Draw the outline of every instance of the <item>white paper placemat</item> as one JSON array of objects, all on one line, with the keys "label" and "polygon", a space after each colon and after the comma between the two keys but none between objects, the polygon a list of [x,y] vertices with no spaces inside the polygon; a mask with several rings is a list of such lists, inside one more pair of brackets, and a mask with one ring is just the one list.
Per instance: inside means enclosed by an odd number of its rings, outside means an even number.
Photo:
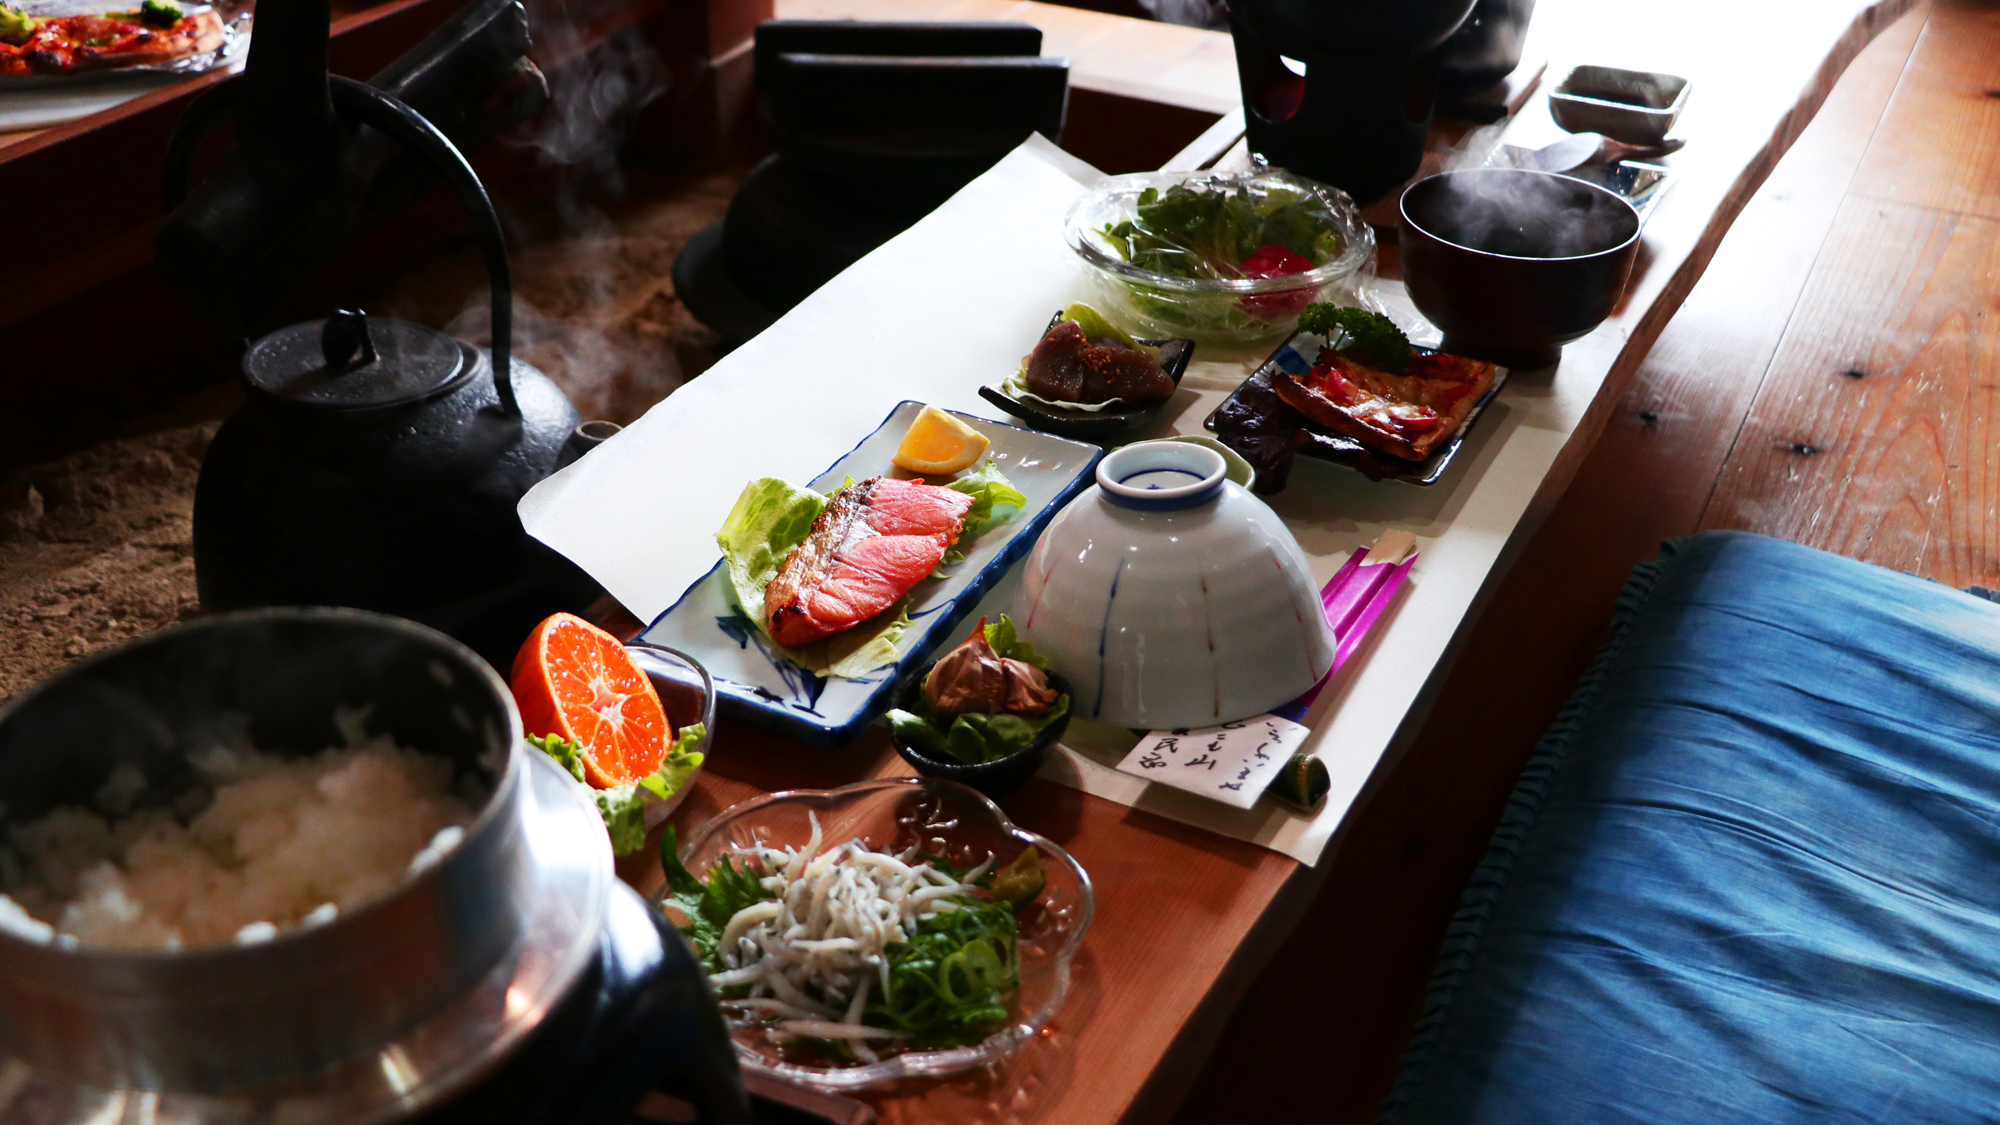
[{"label": "white paper placemat", "polygon": [[[1080,268],[1062,238],[1062,218],[1098,174],[1037,136],[933,213],[831,281],[770,328],[665,400],[620,435],[528,493],[519,510],[529,532],[584,567],[639,618],[650,622],[719,557],[712,537],[747,479],[763,476],[809,481],[906,397],[991,417],[976,389],[1016,367],[1053,310],[1085,294]],[[1266,799],[1242,811],[1116,771],[1138,734],[1077,719],[1041,775],[1098,796],[1316,862],[1383,756],[1625,340],[1609,326],[1569,346],[1558,371],[1518,373],[1473,431],[1445,480],[1430,488],[1370,481],[1350,469],[1301,458],[1274,507],[1297,536],[1323,584],[1350,554],[1392,528],[1413,533],[1424,555],[1360,652],[1321,692],[1304,722],[1314,730],[1305,747],[1328,765],[1333,789],[1319,814],[1305,817]],[[1198,355],[1151,436],[1201,432],[1206,415],[1250,373],[1253,361],[1205,361]],[[1018,583],[1018,570],[997,586],[974,614],[1004,611]],[[1418,322],[1398,284],[1377,289],[1401,320]]]},{"label": "white paper placemat", "polygon": [[1070,173],[1085,167],[1035,136],[933,213],[826,284],[773,325],[664,400],[610,441],[529,491],[519,507],[525,529],[584,568],[639,619],[650,623],[720,557],[712,537],[747,481],[764,476],[808,482],[869,434],[901,400],[912,399],[990,419],[998,412],[977,394],[992,372],[1017,367],[1041,325],[1076,294],[1078,275],[1062,236],[1062,217],[1085,186]]}]

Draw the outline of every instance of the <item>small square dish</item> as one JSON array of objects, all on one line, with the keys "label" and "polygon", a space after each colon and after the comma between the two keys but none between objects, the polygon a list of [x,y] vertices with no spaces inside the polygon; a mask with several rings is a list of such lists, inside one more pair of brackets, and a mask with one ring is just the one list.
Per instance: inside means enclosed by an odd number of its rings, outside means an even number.
[{"label": "small square dish", "polygon": [[[895,661],[856,680],[817,675],[786,658],[745,618],[729,592],[720,561],[639,636],[639,641],[680,651],[700,662],[713,677],[720,706],[729,713],[827,749],[849,743],[884,710],[923,667],[930,649],[946,640],[990,588],[1027,553],[1053,514],[1092,482],[1095,466],[1104,451],[1093,445],[955,412],[956,416],[990,440],[987,454],[1027,500],[1026,505],[973,541],[963,561],[948,566],[941,577],[919,583],[909,596],[910,625],[897,643]],[[855,448],[807,484],[816,491],[831,492],[845,480],[899,475],[889,460],[923,404],[905,400]]]},{"label": "small square dish", "polygon": [[1373,451],[1354,438],[1335,433],[1311,421],[1280,399],[1271,381],[1277,373],[1306,376],[1327,340],[1311,333],[1299,332],[1290,337],[1205,419],[1205,426],[1256,468],[1259,492],[1274,493],[1282,489],[1293,456],[1305,456],[1349,467],[1373,480],[1397,480],[1421,486],[1435,485],[1441,479],[1464,440],[1507,381],[1509,370],[1500,366],[1489,389],[1475,403],[1452,434],[1437,445],[1425,459],[1416,462]]},{"label": "small square dish", "polygon": [[1631,145],[1656,145],[1664,139],[1685,106],[1691,86],[1686,78],[1674,75],[1601,66],[1586,65],[1572,68],[1549,94],[1550,111],[1557,124],[1571,132],[1595,132]]}]

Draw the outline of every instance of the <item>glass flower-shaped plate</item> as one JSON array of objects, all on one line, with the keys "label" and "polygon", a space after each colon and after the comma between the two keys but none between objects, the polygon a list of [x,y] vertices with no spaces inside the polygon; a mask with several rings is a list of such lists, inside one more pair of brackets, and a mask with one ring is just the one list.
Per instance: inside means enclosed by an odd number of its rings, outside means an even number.
[{"label": "glass flower-shaped plate", "polygon": [[811,832],[809,813],[817,816],[828,846],[858,838],[875,850],[899,851],[915,844],[967,868],[992,857],[1006,865],[1029,845],[1039,849],[1048,883],[1035,903],[1019,913],[1018,960],[1021,983],[1008,1024],[976,1044],[956,1048],[902,1052],[872,1064],[820,1065],[792,1055],[752,1023],[733,1024],[732,1033],[742,1065],[783,1079],[827,1089],[858,1089],[906,1078],[946,1075],[989,1066],[1008,1057],[1049,1024],[1067,996],[1072,962],[1093,919],[1094,896],[1088,875],[1064,849],[1044,837],[1012,824],[995,804],[970,788],[950,782],[907,778],[865,781],[831,790],[802,790],[777,793],[733,805],[693,834],[679,854],[683,865],[701,877],[736,846],[792,847],[806,844]]}]

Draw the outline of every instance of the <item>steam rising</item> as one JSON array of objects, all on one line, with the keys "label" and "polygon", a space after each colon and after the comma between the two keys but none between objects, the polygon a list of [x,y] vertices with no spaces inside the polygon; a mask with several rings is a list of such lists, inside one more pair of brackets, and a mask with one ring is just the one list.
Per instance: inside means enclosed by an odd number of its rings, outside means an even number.
[{"label": "steam rising", "polygon": [[1565,177],[1506,169],[1469,170],[1428,181],[1404,201],[1411,219],[1422,229],[1443,240],[1482,252],[1525,258],[1571,258],[1603,252],[1621,246],[1637,232],[1638,220],[1631,208],[1609,194]]},{"label": "steam rising", "polygon": [[[592,28],[612,13],[586,0],[528,0],[529,21],[552,94],[550,107],[500,143],[525,151],[536,168],[533,194],[495,192],[514,262],[514,346],[516,354],[557,381],[585,417],[628,422],[684,382],[683,367],[667,340],[678,311],[670,286],[671,253],[659,253],[657,241],[634,236],[612,217],[628,196],[628,179],[619,157],[643,109],[669,92],[672,77],[664,60],[635,28],[603,36]],[[444,329],[457,337],[490,345],[490,312],[486,293],[473,274],[447,291],[462,294],[462,304]]]}]

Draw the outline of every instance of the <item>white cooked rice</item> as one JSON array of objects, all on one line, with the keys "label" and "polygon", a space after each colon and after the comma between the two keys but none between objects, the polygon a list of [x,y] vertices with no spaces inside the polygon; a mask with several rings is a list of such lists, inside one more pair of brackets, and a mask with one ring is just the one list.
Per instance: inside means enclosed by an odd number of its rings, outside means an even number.
[{"label": "white cooked rice", "polygon": [[[328,922],[339,913],[385,892],[453,847],[477,811],[453,792],[450,761],[376,739],[302,759],[224,747],[191,759],[213,790],[212,799],[185,823],[163,808],[111,819],[82,807],[61,807],[10,832],[16,860],[9,894],[0,894],[0,929],[34,940],[140,949],[170,949],[267,940],[298,925]],[[127,807],[138,791],[128,777],[107,786],[105,805]]]}]

